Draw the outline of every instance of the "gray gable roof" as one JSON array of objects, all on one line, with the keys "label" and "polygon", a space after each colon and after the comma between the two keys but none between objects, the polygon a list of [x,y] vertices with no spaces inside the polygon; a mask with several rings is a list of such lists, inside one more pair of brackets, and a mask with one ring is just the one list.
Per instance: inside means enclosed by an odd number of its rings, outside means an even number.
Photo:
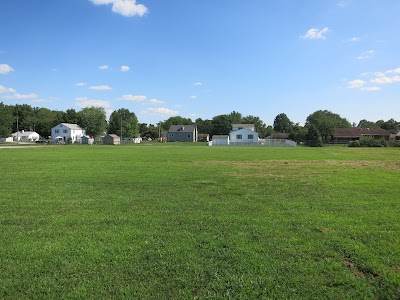
[{"label": "gray gable roof", "polygon": [[176,132],[191,133],[195,131],[196,125],[172,125],[169,129],[168,133],[169,132]]},{"label": "gray gable roof", "polygon": [[67,123],[63,123],[59,124],[59,125],[63,124],[62,125],[72,130],[82,130],[82,129],[79,125],[75,124]]}]

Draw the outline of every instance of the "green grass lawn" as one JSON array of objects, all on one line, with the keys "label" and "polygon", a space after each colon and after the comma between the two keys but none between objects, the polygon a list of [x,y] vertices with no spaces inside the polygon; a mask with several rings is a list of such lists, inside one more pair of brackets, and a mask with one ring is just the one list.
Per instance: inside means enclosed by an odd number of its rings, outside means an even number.
[{"label": "green grass lawn", "polygon": [[308,148],[247,148],[194,146],[186,144],[148,144],[131,146],[50,146],[21,149],[0,149],[0,299],[46,299],[126,298],[131,299],[282,299],[287,298],[320,299],[400,299],[400,148],[348,148],[344,147]]}]

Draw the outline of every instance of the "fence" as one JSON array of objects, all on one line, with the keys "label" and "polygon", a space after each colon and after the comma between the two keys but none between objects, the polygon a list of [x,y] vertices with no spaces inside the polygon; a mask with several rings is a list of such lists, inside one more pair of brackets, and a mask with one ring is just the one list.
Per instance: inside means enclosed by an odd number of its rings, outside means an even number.
[{"label": "fence", "polygon": [[264,139],[266,140],[261,140],[257,142],[232,142],[227,145],[219,144],[212,144],[212,140],[210,143],[210,146],[225,147],[296,147],[297,143],[291,140],[283,139]]}]

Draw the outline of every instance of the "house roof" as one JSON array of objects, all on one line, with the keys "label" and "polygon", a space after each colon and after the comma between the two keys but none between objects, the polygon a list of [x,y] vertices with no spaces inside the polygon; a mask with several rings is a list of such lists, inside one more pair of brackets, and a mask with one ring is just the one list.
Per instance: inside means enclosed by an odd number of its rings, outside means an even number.
[{"label": "house roof", "polygon": [[334,133],[334,137],[360,137],[365,135],[386,136],[390,136],[390,132],[384,129],[378,128],[379,129],[359,128],[337,128]]},{"label": "house roof", "polygon": [[215,138],[220,139],[224,139],[229,138],[229,135],[213,135],[212,138],[214,139]]},{"label": "house roof", "polygon": [[11,136],[18,136],[16,135],[23,136],[28,136],[32,134],[37,134],[37,135],[39,134],[34,131],[19,131],[11,134],[13,135]]},{"label": "house roof", "polygon": [[196,127],[196,125],[172,125],[169,129],[168,133],[169,132],[190,132],[190,133],[194,131]]},{"label": "house roof", "polygon": [[254,134],[258,134],[258,133],[250,129],[246,128],[241,128],[243,129],[235,130],[231,131],[230,134],[237,133],[245,133]]},{"label": "house roof", "polygon": [[61,123],[55,126],[56,127],[57,127],[61,125],[62,125],[72,130],[83,130],[80,126],[76,124],[66,123]]},{"label": "house roof", "polygon": [[268,138],[273,139],[287,139],[289,137],[290,133],[272,132],[274,133],[271,133],[270,137]]},{"label": "house roof", "polygon": [[119,138],[119,136],[115,134],[110,134],[106,135],[114,138]]},{"label": "house roof", "polygon": [[255,124],[232,124],[232,128],[236,127],[247,128],[251,128],[255,127]]}]

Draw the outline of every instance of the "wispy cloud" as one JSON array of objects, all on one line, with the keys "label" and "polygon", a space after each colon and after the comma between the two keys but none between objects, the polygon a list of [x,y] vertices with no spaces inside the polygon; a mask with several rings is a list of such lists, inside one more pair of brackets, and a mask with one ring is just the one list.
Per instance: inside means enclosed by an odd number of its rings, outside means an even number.
[{"label": "wispy cloud", "polygon": [[400,67],[392,70],[388,70],[384,73],[392,74],[390,73],[400,73]]},{"label": "wispy cloud", "polygon": [[194,85],[192,86],[203,86],[203,83],[201,82],[196,82],[192,84]]},{"label": "wispy cloud", "polygon": [[346,0],[348,1],[341,1],[336,5],[342,8],[346,7],[351,4],[351,0]]},{"label": "wispy cloud", "polygon": [[91,86],[88,88],[95,90],[102,90],[100,91],[108,90],[112,90],[112,88],[110,86],[106,85],[101,85],[99,86]]},{"label": "wispy cloud", "polygon": [[373,50],[368,50],[357,57],[358,60],[362,60],[371,59],[375,56],[375,51]]},{"label": "wispy cloud", "polygon": [[15,93],[15,94],[4,96],[3,99],[13,99],[17,100],[26,99],[34,99],[38,98],[38,95],[33,93],[29,94],[23,94]]},{"label": "wispy cloud", "polygon": [[8,88],[1,85],[0,86],[0,94],[7,93],[14,93],[17,91],[11,88]]},{"label": "wispy cloud", "polygon": [[128,66],[121,66],[120,69],[121,72],[126,72],[130,70],[130,67]]},{"label": "wispy cloud", "polygon": [[139,102],[143,102],[147,100],[147,97],[142,95],[135,95],[129,94],[125,94],[119,99],[124,101]]},{"label": "wispy cloud", "polygon": [[14,69],[10,66],[7,64],[0,64],[0,74],[4,74],[3,75],[14,71]]},{"label": "wispy cloud", "polygon": [[166,117],[177,115],[179,114],[179,112],[167,108],[161,107],[159,108],[148,108],[145,110],[141,112],[141,114],[146,115],[155,115],[159,116]]},{"label": "wispy cloud", "polygon": [[147,7],[141,4],[137,4],[135,0],[90,0],[93,4],[98,5],[112,5],[112,12],[117,13],[127,17],[136,16],[141,16],[145,15],[148,11]]},{"label": "wispy cloud", "polygon": [[155,99],[150,99],[148,102],[152,104],[161,104],[166,103],[164,101],[160,100],[153,98]]},{"label": "wispy cloud", "polygon": [[100,100],[90,99],[87,97],[79,97],[74,100],[76,100],[76,104],[77,106],[82,108],[94,106],[95,107],[100,107],[107,108],[111,107],[111,105],[108,101]]},{"label": "wispy cloud", "polygon": [[360,88],[364,86],[367,82],[363,80],[358,79],[356,80],[355,80],[348,82],[348,88],[352,88],[350,89],[356,88]]},{"label": "wispy cloud", "polygon": [[378,77],[371,80],[370,82],[374,83],[383,84],[388,84],[400,82],[400,76],[394,76],[392,77],[384,76],[382,77]]},{"label": "wispy cloud", "polygon": [[196,100],[197,98],[197,96],[190,96],[189,98],[193,100]]},{"label": "wispy cloud", "polygon": [[371,92],[377,91],[381,90],[381,88],[376,86],[371,86],[373,87],[365,87],[361,88],[362,91]]},{"label": "wispy cloud", "polygon": [[329,31],[329,29],[328,27],[324,27],[323,29],[312,28],[307,31],[301,38],[306,39],[321,39],[325,40],[326,38],[325,34],[326,35]]},{"label": "wispy cloud", "polygon": [[80,87],[88,85],[86,84],[88,83],[81,82],[80,83],[76,83],[76,86]]},{"label": "wispy cloud", "polygon": [[98,69],[101,70],[108,70],[109,68],[109,66],[107,65],[101,65],[103,66],[99,66]]}]

